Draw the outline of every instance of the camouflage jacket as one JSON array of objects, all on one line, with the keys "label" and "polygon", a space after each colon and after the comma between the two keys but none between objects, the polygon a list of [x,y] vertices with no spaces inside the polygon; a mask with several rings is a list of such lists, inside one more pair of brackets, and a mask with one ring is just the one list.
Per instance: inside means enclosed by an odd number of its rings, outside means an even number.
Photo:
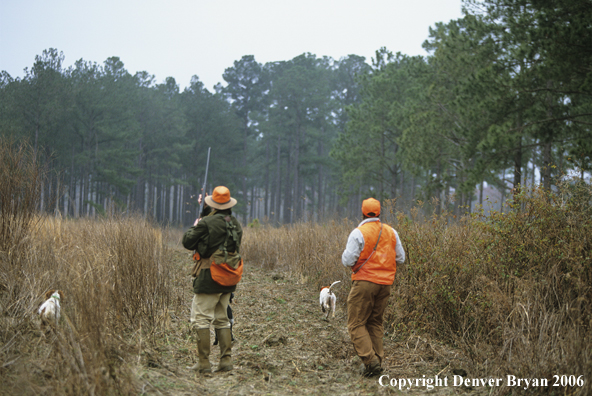
[{"label": "camouflage jacket", "polygon": [[[191,250],[196,250],[203,259],[210,258],[214,252],[220,248],[225,242],[227,235],[227,231],[225,217],[229,216],[232,223],[236,228],[239,244],[242,239],[242,229],[239,222],[232,214],[231,209],[224,210],[214,210],[207,216],[201,219],[196,226],[192,226],[183,236],[182,243],[185,248]],[[222,286],[213,281],[208,267],[199,272],[193,283],[194,294],[203,293],[208,294],[219,293],[226,293],[235,291],[236,286]],[[236,244],[232,238],[229,238],[227,244],[227,251],[232,252],[237,250]]]}]

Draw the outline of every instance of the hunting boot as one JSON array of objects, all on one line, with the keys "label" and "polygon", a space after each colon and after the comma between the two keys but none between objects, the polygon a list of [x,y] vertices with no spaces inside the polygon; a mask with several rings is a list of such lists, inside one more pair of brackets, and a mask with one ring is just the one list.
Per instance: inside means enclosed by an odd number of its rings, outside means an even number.
[{"label": "hunting boot", "polygon": [[205,329],[198,329],[197,334],[198,356],[199,360],[191,369],[197,371],[201,373],[210,373],[212,372],[210,363],[209,359],[210,349],[210,329],[209,328]]},{"label": "hunting boot", "polygon": [[215,371],[219,372],[224,371],[229,371],[233,369],[231,354],[232,344],[232,336],[230,328],[224,328],[222,329],[216,329],[216,331],[220,346],[220,362],[218,367]]},{"label": "hunting boot", "polygon": [[380,375],[383,371],[380,360],[378,356],[374,356],[370,363],[366,365],[364,365],[364,370],[362,374],[365,377],[372,377]]}]

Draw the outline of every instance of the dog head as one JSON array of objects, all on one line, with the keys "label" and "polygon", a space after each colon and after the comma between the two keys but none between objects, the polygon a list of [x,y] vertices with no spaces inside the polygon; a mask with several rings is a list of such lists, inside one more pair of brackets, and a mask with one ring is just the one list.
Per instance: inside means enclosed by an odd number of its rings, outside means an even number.
[{"label": "dog head", "polygon": [[50,298],[55,295],[56,293],[59,300],[62,300],[64,296],[64,293],[60,290],[51,289],[45,293],[45,298],[46,300]]}]

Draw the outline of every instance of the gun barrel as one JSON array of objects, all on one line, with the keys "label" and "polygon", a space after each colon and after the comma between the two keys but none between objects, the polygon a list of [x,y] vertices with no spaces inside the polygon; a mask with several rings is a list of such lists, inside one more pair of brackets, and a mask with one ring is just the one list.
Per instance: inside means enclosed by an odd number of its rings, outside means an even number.
[{"label": "gun barrel", "polygon": [[206,164],[206,169],[205,173],[204,182],[201,193],[202,194],[202,198],[199,209],[198,216],[200,216],[203,210],[205,198],[207,183],[207,178],[209,166],[211,148],[210,146],[208,149],[207,161]]}]

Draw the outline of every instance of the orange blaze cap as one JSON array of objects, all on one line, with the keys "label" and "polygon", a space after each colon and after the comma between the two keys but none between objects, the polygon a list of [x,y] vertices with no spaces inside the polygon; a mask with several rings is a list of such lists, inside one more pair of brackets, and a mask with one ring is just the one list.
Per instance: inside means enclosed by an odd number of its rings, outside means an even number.
[{"label": "orange blaze cap", "polygon": [[365,216],[370,217],[376,217],[380,215],[380,209],[381,211],[380,203],[379,201],[373,198],[368,198],[362,202],[362,212]]}]

